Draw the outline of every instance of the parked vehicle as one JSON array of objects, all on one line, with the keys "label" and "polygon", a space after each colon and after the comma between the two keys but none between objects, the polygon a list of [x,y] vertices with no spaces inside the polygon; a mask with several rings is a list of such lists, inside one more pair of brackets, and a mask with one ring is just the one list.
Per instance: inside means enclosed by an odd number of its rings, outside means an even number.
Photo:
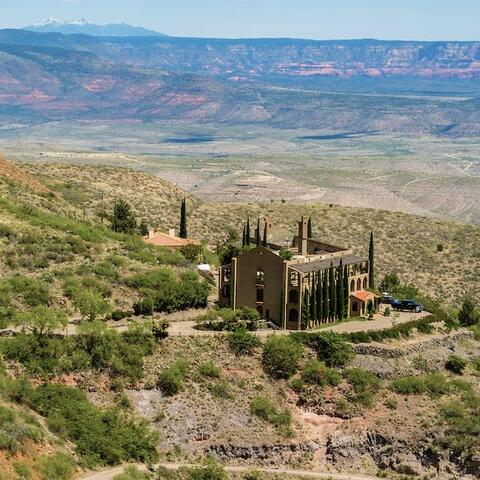
[{"label": "parked vehicle", "polygon": [[398,299],[397,299],[393,296],[387,293],[383,293],[381,297],[381,303],[386,304],[393,304],[394,302],[398,302]]},{"label": "parked vehicle", "polygon": [[396,310],[400,311],[402,310],[413,311],[417,313],[419,313],[423,311],[423,305],[413,300],[405,300],[401,301],[397,300],[397,301],[392,303],[391,305],[395,311]]}]

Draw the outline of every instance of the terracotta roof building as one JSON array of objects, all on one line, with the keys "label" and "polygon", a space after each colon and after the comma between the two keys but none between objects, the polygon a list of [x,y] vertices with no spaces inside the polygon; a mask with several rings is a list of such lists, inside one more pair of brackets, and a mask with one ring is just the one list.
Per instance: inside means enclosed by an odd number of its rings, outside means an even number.
[{"label": "terracotta roof building", "polygon": [[170,229],[168,234],[161,232],[156,232],[152,229],[150,229],[148,235],[144,236],[143,239],[146,243],[152,244],[158,246],[170,248],[180,248],[186,245],[194,244],[198,246],[199,242],[192,239],[185,239],[175,236],[175,229]]}]

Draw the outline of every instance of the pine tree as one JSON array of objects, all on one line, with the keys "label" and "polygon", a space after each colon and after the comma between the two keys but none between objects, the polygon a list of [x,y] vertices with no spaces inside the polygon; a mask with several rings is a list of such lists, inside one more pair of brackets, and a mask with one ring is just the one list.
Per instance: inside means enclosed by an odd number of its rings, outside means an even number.
[{"label": "pine tree", "polygon": [[268,243],[267,234],[267,222],[265,222],[263,236],[263,243],[262,243],[264,247],[267,247]]},{"label": "pine tree", "polygon": [[329,272],[329,316],[332,321],[335,318],[337,305],[336,304],[336,294],[335,275],[335,271],[332,263]]},{"label": "pine tree", "polygon": [[249,247],[251,243],[251,239],[250,222],[249,217],[247,217],[246,234],[246,246]]},{"label": "pine tree", "polygon": [[329,298],[328,277],[328,271],[326,270],[324,271],[323,282],[323,321],[327,321],[329,313]]},{"label": "pine tree", "polygon": [[256,245],[257,247],[260,246],[261,241],[260,234],[260,219],[258,219],[257,222],[257,227],[255,232],[256,236]]},{"label": "pine tree", "polygon": [[132,211],[130,205],[126,201],[122,200],[115,200],[115,201],[112,219],[112,228],[115,232],[119,232],[131,234],[135,233],[136,223],[136,219]]},{"label": "pine tree", "polygon": [[310,298],[309,293],[306,289],[305,291],[302,304],[301,323],[301,327],[304,331],[308,328],[310,319]]},{"label": "pine tree", "polygon": [[338,270],[337,285],[337,318],[342,321],[345,317],[345,308],[344,285],[344,274],[343,261],[341,258],[340,263]]},{"label": "pine tree", "polygon": [[309,239],[313,238],[312,220],[311,216],[310,218],[309,216],[307,227],[307,235]]},{"label": "pine tree", "polygon": [[369,253],[369,288],[374,289],[375,289],[375,261],[374,240],[374,234],[372,230],[371,232],[370,238]]},{"label": "pine tree", "polygon": [[182,201],[181,205],[180,222],[180,230],[179,234],[180,238],[182,238],[186,239],[187,237],[187,215],[186,204],[186,200],[185,197]]}]

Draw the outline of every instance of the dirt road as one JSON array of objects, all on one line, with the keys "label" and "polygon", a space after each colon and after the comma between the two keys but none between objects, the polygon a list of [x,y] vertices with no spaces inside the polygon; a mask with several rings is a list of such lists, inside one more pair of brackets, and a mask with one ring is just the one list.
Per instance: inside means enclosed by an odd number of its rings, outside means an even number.
[{"label": "dirt road", "polygon": [[[378,477],[372,477],[348,474],[334,474],[311,470],[280,468],[269,468],[250,466],[246,467],[240,466],[228,466],[224,468],[230,472],[246,472],[254,470],[267,473],[280,473],[288,475],[303,477],[307,477],[319,479],[344,480],[378,480]],[[123,467],[116,467],[111,469],[101,471],[88,474],[78,478],[77,480],[112,480],[114,476],[123,472]],[[174,470],[184,466],[190,466],[192,465],[171,463],[172,464],[162,464],[163,467]],[[146,468],[140,465],[139,468],[145,469]]]}]

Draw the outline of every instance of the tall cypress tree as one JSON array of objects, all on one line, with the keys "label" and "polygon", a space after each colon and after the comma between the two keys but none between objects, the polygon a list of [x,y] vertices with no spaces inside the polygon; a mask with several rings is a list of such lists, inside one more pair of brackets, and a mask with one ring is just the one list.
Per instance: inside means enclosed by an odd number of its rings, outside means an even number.
[{"label": "tall cypress tree", "polygon": [[345,317],[345,308],[344,285],[344,274],[343,261],[341,258],[340,263],[338,270],[337,283],[337,316],[339,320],[343,320]]},{"label": "tall cypress tree", "polygon": [[258,219],[257,222],[257,227],[255,232],[256,236],[256,245],[257,247],[260,246],[261,241],[260,232],[260,219]]},{"label": "tall cypress tree", "polygon": [[332,263],[329,272],[329,316],[332,321],[335,318],[337,305],[336,304],[336,295],[335,274],[335,270]]},{"label": "tall cypress tree", "polygon": [[316,294],[315,277],[314,275],[311,288],[310,301],[310,318],[313,322],[317,320],[317,308],[316,301],[317,299]]},{"label": "tall cypress tree", "polygon": [[323,280],[323,320],[326,321],[328,320],[329,310],[329,298],[328,277],[328,271],[326,270],[324,271]]},{"label": "tall cypress tree", "polygon": [[246,246],[249,247],[251,242],[251,238],[250,223],[249,217],[247,217],[246,234]]},{"label": "tall cypress tree", "polygon": [[182,201],[181,205],[180,224],[180,238],[187,238],[187,217],[186,204],[186,200],[185,197]]},{"label": "tall cypress tree", "polygon": [[267,247],[268,243],[267,234],[267,222],[265,222],[263,236],[263,246],[266,247]]},{"label": "tall cypress tree", "polygon": [[374,239],[374,234],[372,230],[370,235],[369,256],[369,288],[374,289],[375,289],[375,253],[374,248],[375,250]]},{"label": "tall cypress tree", "polygon": [[344,304],[345,318],[349,317],[350,316],[349,305],[349,284],[348,271],[348,267],[347,264],[344,268],[344,282],[343,286],[344,292]]},{"label": "tall cypress tree", "polygon": [[307,235],[309,239],[313,238],[312,217],[309,217],[307,227]]},{"label": "tall cypress tree", "polygon": [[320,323],[323,319],[323,272],[319,270],[317,278],[316,294],[317,296],[316,302],[317,306],[317,318]]},{"label": "tall cypress tree", "polygon": [[243,228],[242,239],[242,247],[245,247],[246,245],[246,227],[245,224]]},{"label": "tall cypress tree", "polygon": [[309,325],[310,315],[310,296],[308,290],[305,290],[305,291],[302,304],[301,323],[301,327],[303,330],[307,329]]}]

